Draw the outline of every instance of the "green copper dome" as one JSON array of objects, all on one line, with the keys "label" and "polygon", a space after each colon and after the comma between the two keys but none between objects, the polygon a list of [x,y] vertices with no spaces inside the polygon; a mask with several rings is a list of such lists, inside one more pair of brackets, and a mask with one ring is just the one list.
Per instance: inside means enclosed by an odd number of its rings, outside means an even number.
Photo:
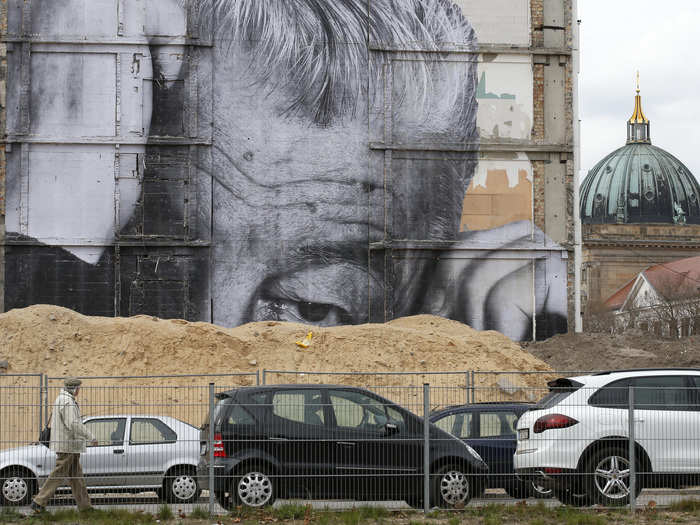
[{"label": "green copper dome", "polygon": [[634,115],[628,120],[627,144],[606,156],[590,171],[582,183],[580,195],[580,213],[582,223],[686,223],[700,224],[700,185],[688,168],[673,155],[651,144],[648,121],[641,112],[641,100],[637,89]]}]

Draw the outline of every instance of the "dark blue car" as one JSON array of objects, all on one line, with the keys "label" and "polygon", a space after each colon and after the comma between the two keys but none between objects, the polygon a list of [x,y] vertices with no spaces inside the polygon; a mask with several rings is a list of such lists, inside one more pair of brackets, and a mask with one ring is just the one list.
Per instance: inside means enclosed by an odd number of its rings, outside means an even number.
[{"label": "dark blue car", "polygon": [[489,467],[488,484],[489,488],[503,488],[511,497],[519,499],[532,496],[546,498],[551,496],[551,491],[531,482],[520,481],[516,478],[513,466],[513,456],[516,449],[516,425],[520,416],[535,405],[527,403],[497,402],[453,406],[430,414],[430,421],[442,429],[461,439],[477,451]]}]

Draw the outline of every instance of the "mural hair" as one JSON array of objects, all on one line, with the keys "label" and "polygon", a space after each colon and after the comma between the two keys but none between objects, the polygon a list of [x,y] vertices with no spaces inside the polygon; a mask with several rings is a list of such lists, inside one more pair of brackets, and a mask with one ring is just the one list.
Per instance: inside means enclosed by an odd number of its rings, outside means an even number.
[{"label": "mural hair", "polygon": [[[398,75],[411,76],[393,91],[399,103],[409,97],[427,114],[437,98],[442,108],[448,106],[453,125],[460,126],[462,137],[476,138],[476,37],[473,29],[457,7],[444,0],[199,0],[200,26],[215,32],[217,42],[240,45],[250,53],[250,68],[258,82],[270,89],[284,88],[291,97],[286,115],[308,115],[317,125],[327,125],[346,116],[355,116],[363,96],[374,90],[373,83],[381,87],[380,77],[389,52],[395,58],[413,58],[410,67],[402,67]],[[444,58],[447,51],[458,51],[466,63],[461,67],[445,67],[436,72],[435,61]],[[438,75],[441,83],[439,95],[435,92],[434,84]],[[415,58],[418,51],[432,55]]]}]

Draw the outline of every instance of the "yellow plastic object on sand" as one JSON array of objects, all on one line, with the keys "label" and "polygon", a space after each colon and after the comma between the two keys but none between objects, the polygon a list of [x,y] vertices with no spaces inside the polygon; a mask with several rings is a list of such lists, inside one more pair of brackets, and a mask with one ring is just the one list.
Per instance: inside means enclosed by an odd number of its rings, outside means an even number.
[{"label": "yellow plastic object on sand", "polygon": [[302,341],[296,341],[296,345],[303,348],[308,348],[311,342],[312,337],[312,333],[313,332],[309,331]]}]

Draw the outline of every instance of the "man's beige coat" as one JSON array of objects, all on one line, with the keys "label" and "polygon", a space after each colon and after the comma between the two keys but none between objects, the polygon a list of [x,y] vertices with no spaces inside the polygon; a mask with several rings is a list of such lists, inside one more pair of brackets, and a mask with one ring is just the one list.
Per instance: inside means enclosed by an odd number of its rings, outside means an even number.
[{"label": "man's beige coat", "polygon": [[57,453],[83,453],[86,449],[86,441],[92,441],[94,437],[82,422],[79,408],[73,395],[63,388],[57,397],[55,401],[51,418],[51,434],[50,449]]}]

